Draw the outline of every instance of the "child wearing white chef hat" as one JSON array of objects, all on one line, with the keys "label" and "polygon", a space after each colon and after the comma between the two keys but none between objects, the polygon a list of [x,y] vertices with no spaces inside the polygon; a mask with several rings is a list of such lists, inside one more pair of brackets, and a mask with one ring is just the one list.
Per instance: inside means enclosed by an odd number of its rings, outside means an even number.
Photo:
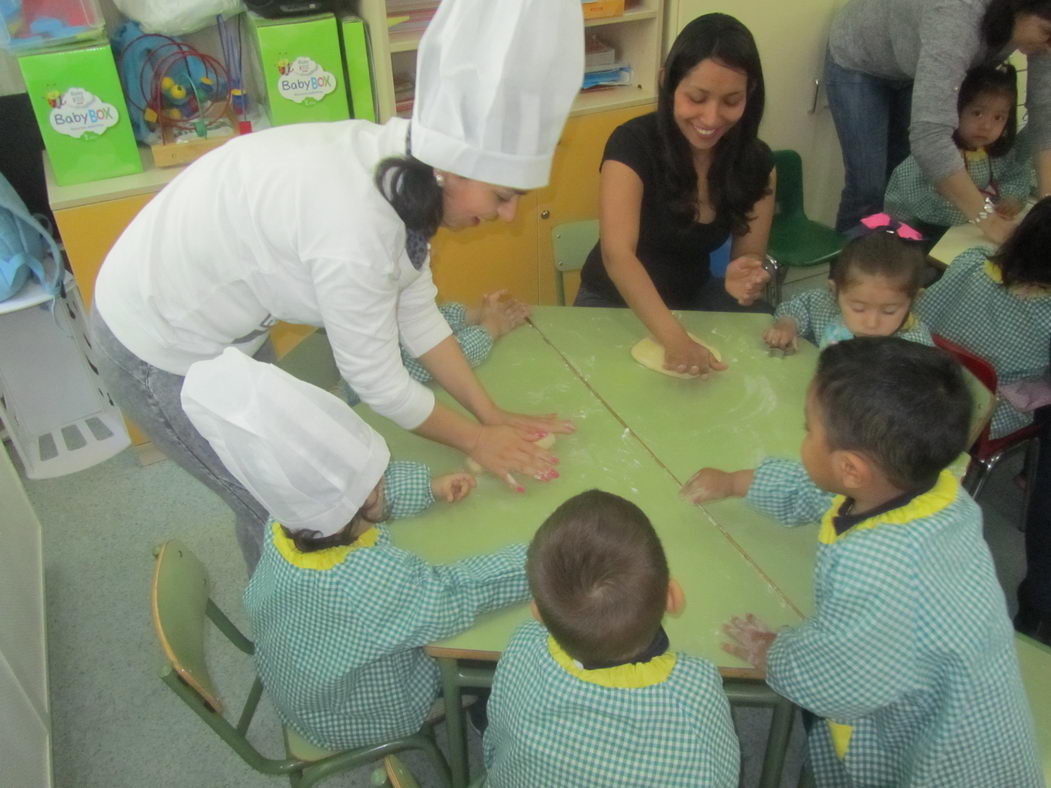
[{"label": "child wearing white chef hat", "polygon": [[[433,566],[392,544],[384,516],[409,516],[426,508],[435,498],[428,468],[418,463],[392,463],[383,439],[335,396],[231,348],[216,358],[191,365],[180,396],[186,413],[229,470],[272,513],[262,555],[243,598],[254,636],[257,670],[283,721],[316,746],[331,750],[365,746],[418,731],[440,689],[438,668],[421,647],[470,627],[477,614],[528,598],[524,544],[445,566]],[[474,486],[472,477],[455,473],[437,487],[458,501]]]}]

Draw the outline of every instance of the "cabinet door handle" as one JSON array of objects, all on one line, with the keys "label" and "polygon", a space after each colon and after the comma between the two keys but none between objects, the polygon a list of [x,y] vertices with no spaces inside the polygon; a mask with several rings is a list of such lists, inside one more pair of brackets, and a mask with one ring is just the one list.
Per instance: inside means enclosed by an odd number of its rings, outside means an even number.
[{"label": "cabinet door handle", "polygon": [[820,87],[820,79],[814,79],[814,89],[812,103],[808,114],[816,114],[818,106]]},{"label": "cabinet door handle", "polygon": [[550,218],[550,211],[545,209],[540,212],[540,218],[545,220]]}]

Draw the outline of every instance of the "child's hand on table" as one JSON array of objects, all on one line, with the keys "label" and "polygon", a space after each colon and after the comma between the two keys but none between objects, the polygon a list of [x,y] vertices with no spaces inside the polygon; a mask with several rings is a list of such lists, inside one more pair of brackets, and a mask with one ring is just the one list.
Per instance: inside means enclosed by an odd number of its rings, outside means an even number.
[{"label": "child's hand on table", "polygon": [[443,500],[449,503],[457,502],[465,498],[476,485],[476,479],[472,474],[465,472],[458,472],[434,477],[431,482],[432,492],[436,500]]},{"label": "child's hand on table", "polygon": [[490,335],[494,341],[500,338],[524,323],[530,314],[530,306],[512,297],[507,289],[503,289],[484,295],[479,307],[468,314],[468,321],[482,326]]},{"label": "child's hand on table", "polygon": [[727,472],[712,468],[702,468],[690,478],[680,491],[680,496],[697,505],[730,497],[745,497],[751,484],[754,472],[750,469],[731,472]]},{"label": "child's hand on table", "polygon": [[722,646],[723,650],[749,663],[758,670],[765,673],[767,669],[767,653],[777,634],[751,613],[743,617],[735,617],[722,627],[724,634],[730,638],[730,642],[724,642]]},{"label": "child's hand on table", "polygon": [[762,337],[768,346],[788,352],[795,352],[798,348],[796,322],[790,318],[782,318],[774,323],[764,331]]}]

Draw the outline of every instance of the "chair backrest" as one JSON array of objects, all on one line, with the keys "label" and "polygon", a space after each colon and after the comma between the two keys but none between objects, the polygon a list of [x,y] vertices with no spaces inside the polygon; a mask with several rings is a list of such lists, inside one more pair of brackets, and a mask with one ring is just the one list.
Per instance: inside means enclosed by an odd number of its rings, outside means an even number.
[{"label": "chair backrest", "polygon": [[793,215],[805,218],[803,195],[802,164],[800,155],[795,150],[779,150],[773,152],[776,174],[775,205],[775,216],[788,216]]},{"label": "chair backrest", "polygon": [[565,305],[563,273],[580,269],[599,238],[599,224],[597,219],[590,219],[556,225],[552,230],[552,238],[556,287],[559,304]]},{"label": "chair backrest", "polygon": [[208,593],[208,582],[205,568],[193,553],[176,539],[162,544],[157,553],[152,584],[152,614],[155,630],[166,658],[175,672],[217,712],[221,713],[223,708],[215,685],[209,673],[205,659],[204,639],[207,621]]},{"label": "chair backrest", "polygon": [[972,446],[982,435],[990,420],[996,404],[997,374],[991,363],[960,345],[934,333],[932,337],[935,345],[953,355],[964,368],[966,382],[974,400],[974,407],[968,445]]}]

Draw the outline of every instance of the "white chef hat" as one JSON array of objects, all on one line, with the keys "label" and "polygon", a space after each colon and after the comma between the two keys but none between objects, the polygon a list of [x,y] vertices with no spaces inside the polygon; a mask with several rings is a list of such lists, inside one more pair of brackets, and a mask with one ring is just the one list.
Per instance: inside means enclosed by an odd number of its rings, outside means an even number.
[{"label": "white chef hat", "polygon": [[468,178],[521,190],[542,187],[548,183],[553,153],[571,105],[583,82],[584,46],[582,12],[579,0],[443,0],[420,42],[417,58],[417,78],[411,130],[412,154],[431,166]]},{"label": "white chef hat", "polygon": [[182,406],[193,425],[206,438],[228,470],[275,518],[291,531],[315,531],[325,536],[338,533],[356,514],[382,476],[391,458],[384,440],[342,400],[271,365],[254,360],[234,348],[227,348],[219,357],[191,364],[181,391]]}]

